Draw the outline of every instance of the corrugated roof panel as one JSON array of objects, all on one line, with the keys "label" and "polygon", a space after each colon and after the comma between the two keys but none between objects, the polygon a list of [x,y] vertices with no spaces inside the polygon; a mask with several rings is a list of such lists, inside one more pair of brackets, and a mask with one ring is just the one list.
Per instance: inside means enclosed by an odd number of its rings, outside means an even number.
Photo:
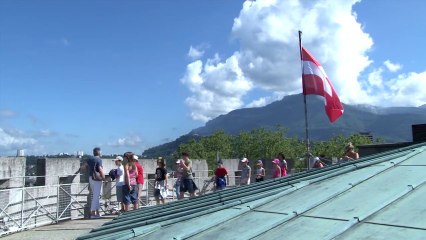
[{"label": "corrugated roof panel", "polygon": [[[409,194],[405,197],[398,201],[388,206],[376,214],[372,217],[367,219],[366,222],[378,223],[383,224],[404,226],[408,227],[417,228],[421,228],[426,229],[426,206],[425,202],[426,198],[426,185],[422,185]],[[426,167],[422,169],[426,172]],[[425,237],[426,240],[426,234]]]},{"label": "corrugated roof panel", "polygon": [[[192,199],[140,210],[127,213],[84,236],[80,239],[97,239],[103,237],[117,237],[143,239],[248,239],[252,238],[273,239],[332,239],[337,236],[342,239],[391,238],[416,238],[425,232],[425,220],[426,209],[423,205],[426,194],[426,172],[423,162],[426,157],[426,144],[419,144],[397,150],[379,154],[356,161],[332,166],[324,169],[311,171],[284,178],[268,181],[239,188],[230,189]],[[395,232],[389,234],[382,231]],[[405,232],[406,236],[399,234]]]},{"label": "corrugated roof panel", "polygon": [[363,218],[371,214],[371,211],[381,206],[384,207],[383,204],[390,201],[394,198],[407,191],[409,185],[417,186],[426,180],[426,172],[423,168],[415,167],[405,166],[403,167],[395,167],[373,177],[366,182],[364,182],[354,187],[343,194],[315,209],[307,213],[307,215],[321,217],[343,219],[350,219],[353,217]]},{"label": "corrugated roof panel", "polygon": [[280,214],[263,212],[250,212],[237,218],[233,219],[215,227],[205,232],[203,232],[188,239],[206,240],[210,239],[214,240],[219,239],[249,239],[262,233],[269,230],[271,228],[278,225],[286,220],[289,216],[284,214]]},{"label": "corrugated roof panel", "polygon": [[354,227],[343,234],[335,238],[340,240],[353,239],[359,239],[380,240],[401,239],[418,240],[422,240],[426,239],[426,230],[407,228],[395,227],[391,226],[379,225],[373,224],[363,223]]},{"label": "corrugated roof panel", "polygon": [[[328,200],[333,197],[349,189],[354,185],[359,183],[367,179],[388,168],[389,165],[376,166],[368,167],[319,182],[311,184],[291,194],[282,197],[263,206],[256,209],[256,210],[271,211],[272,208],[274,212],[281,213],[286,213],[288,214],[294,212],[300,213],[305,211],[318,204]],[[308,195],[313,197],[308,198],[306,196]]]},{"label": "corrugated roof panel", "polygon": [[317,218],[305,217],[301,216],[290,222],[280,225],[277,227],[265,232],[253,239],[258,240],[280,240],[284,239],[288,240],[295,239],[295,240],[306,239],[312,240],[319,239],[323,239],[327,236],[335,229],[339,229],[346,225],[347,221],[334,220]]},{"label": "corrugated roof panel", "polygon": [[226,221],[243,214],[250,210],[248,208],[244,209],[236,209],[233,208],[224,210],[215,213],[209,214],[189,220],[180,222],[163,228],[159,231],[154,232],[154,233],[142,236],[135,239],[183,239],[191,236],[202,231],[219,225]]},{"label": "corrugated roof panel", "polygon": [[[425,166],[426,164],[426,155],[424,152],[421,154],[419,154],[410,158],[407,160],[401,163],[400,165],[421,165]],[[426,151],[426,147],[421,147],[423,148],[418,148],[417,151]]]}]

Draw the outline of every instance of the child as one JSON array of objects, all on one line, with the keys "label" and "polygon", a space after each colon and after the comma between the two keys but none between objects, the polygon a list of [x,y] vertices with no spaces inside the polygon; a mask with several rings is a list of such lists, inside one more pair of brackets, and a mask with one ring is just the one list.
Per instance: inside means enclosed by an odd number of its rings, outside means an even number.
[{"label": "child", "polygon": [[160,204],[160,197],[161,199],[161,204],[165,204],[165,199],[167,196],[167,182],[168,178],[167,175],[167,171],[165,167],[165,163],[163,158],[159,157],[157,161],[157,166],[155,173],[155,185],[154,183],[155,189],[154,196],[157,204]]},{"label": "child", "polygon": [[248,185],[250,184],[251,176],[251,168],[248,164],[248,159],[246,158],[244,158],[241,160],[242,164],[241,175],[241,179],[240,184],[243,185]]},{"label": "child", "polygon": [[122,163],[123,159],[121,156],[117,156],[115,160],[115,164],[117,168],[115,170],[116,191],[116,195],[117,201],[119,204],[120,202],[121,208],[120,212],[124,212],[123,194],[124,178],[124,169]]},{"label": "child", "polygon": [[264,170],[262,160],[258,160],[256,166],[257,166],[256,173],[256,177],[255,181],[258,182],[263,181],[265,176],[265,168]]},{"label": "child", "polygon": [[226,182],[225,176],[229,175],[228,174],[227,171],[224,167],[222,162],[219,162],[216,170],[215,171],[215,180],[216,190],[221,190],[225,189],[227,181]]}]

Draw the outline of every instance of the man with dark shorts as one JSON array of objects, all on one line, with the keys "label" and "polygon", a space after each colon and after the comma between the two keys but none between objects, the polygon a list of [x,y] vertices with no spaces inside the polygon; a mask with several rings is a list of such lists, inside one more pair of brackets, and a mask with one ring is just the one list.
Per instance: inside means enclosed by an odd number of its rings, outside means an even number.
[{"label": "man with dark shorts", "polygon": [[189,154],[187,152],[183,152],[182,155],[182,161],[180,162],[180,166],[182,169],[182,181],[180,187],[180,199],[183,199],[184,197],[185,192],[189,192],[189,193],[191,197],[195,197],[195,191],[193,179],[192,170],[192,162],[189,158]]}]

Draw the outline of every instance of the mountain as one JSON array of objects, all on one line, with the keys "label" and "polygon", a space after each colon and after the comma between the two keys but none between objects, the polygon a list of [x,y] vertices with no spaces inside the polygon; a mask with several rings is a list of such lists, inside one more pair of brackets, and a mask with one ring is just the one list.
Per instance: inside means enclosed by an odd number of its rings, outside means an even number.
[{"label": "mountain", "polygon": [[[411,141],[411,124],[422,124],[426,123],[426,107],[396,107],[386,108],[367,105],[350,105],[344,104],[345,113],[335,122],[330,124],[324,110],[324,103],[323,98],[316,96],[307,96],[307,104],[309,131],[309,136],[311,140],[326,140],[333,136],[342,135],[346,136],[361,132],[370,132],[374,138],[380,137],[387,142],[392,142]],[[194,136],[206,136],[218,130],[223,130],[229,134],[237,134],[243,131],[249,131],[256,128],[274,129],[278,124],[288,129],[289,136],[295,136],[304,139],[305,135],[304,103],[302,94],[285,96],[282,100],[274,102],[263,107],[239,109],[220,116],[207,122],[204,127],[198,128],[172,142],[168,143],[146,150],[143,154],[149,156],[153,153],[160,153],[167,149],[167,153],[173,152],[181,142],[182,143]]]}]

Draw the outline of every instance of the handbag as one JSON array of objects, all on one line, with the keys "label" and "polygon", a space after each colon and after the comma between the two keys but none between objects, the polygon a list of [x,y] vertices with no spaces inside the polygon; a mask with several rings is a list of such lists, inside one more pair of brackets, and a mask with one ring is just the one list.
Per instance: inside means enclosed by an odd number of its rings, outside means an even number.
[{"label": "handbag", "polygon": [[103,179],[101,176],[100,172],[97,171],[96,166],[95,164],[92,175],[92,180],[97,181],[102,181]]}]

